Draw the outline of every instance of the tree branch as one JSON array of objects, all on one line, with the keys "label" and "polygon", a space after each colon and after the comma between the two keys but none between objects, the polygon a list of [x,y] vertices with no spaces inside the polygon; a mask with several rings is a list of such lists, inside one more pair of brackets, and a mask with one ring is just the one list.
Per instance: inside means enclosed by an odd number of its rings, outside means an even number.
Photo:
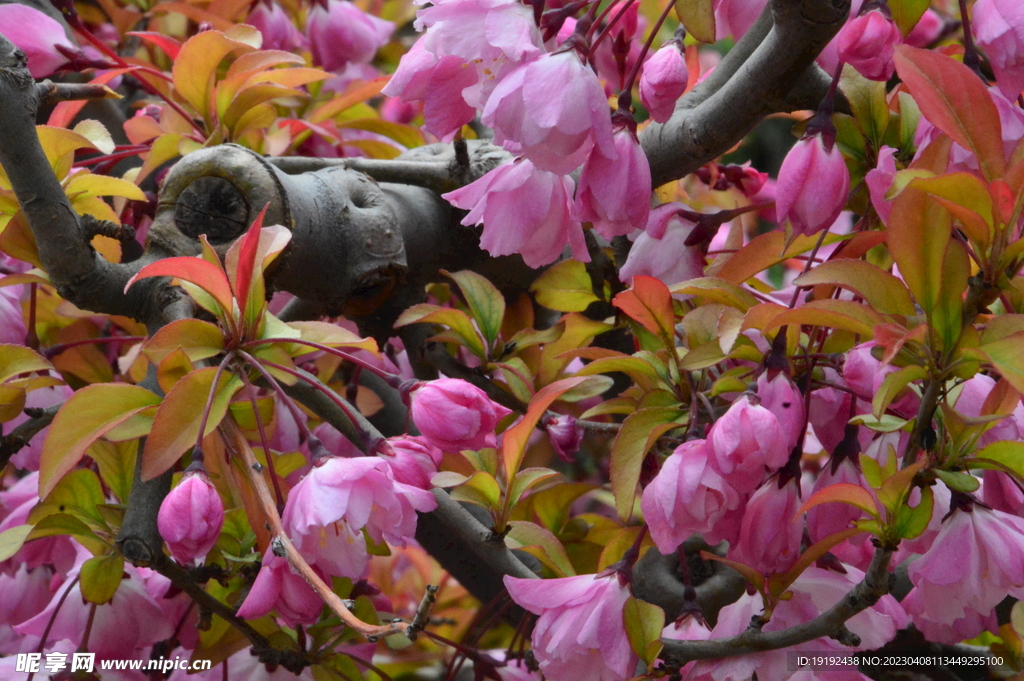
[{"label": "tree branch", "polygon": [[[827,89],[828,79],[814,63],[815,58],[838,31],[849,16],[850,0],[773,0],[755,25],[716,69],[706,82],[681,99],[668,123],[649,125],[640,136],[643,149],[649,159],[654,187],[685,176],[727,151],[767,115],[815,106]],[[765,33],[769,12],[771,28]]]},{"label": "tree branch", "polygon": [[888,566],[893,553],[891,549],[878,547],[863,579],[843,598],[830,609],[806,623],[778,631],[768,632],[753,628],[731,638],[702,641],[686,641],[664,640],[663,655],[680,664],[695,660],[731,657],[753,653],[775,650],[805,643],[820,638],[842,635],[847,621],[855,615],[873,605],[889,591],[889,577]]}]

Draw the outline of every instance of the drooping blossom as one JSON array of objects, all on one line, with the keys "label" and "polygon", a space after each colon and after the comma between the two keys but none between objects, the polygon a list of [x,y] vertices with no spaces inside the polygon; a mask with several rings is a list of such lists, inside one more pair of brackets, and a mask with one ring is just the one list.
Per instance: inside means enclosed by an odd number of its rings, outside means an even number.
[{"label": "drooping blossom", "polygon": [[326,0],[325,4],[314,3],[309,13],[306,29],[315,63],[330,71],[340,71],[349,63],[367,63],[372,60],[378,49],[387,43],[395,27],[393,23],[368,14],[348,0]]},{"label": "drooping blossom", "polygon": [[[765,632],[779,631],[810,621],[842,600],[864,576],[863,572],[851,566],[844,566],[846,573],[815,567],[808,567],[790,587],[792,597],[778,602],[769,621],[762,627]],[[854,650],[873,650],[883,646],[895,637],[897,631],[907,626],[907,617],[900,604],[890,595],[885,595],[876,603],[848,620],[844,625],[860,638],[860,645],[848,647],[831,638],[820,638],[804,644],[808,650],[846,654]],[[707,661],[698,661],[689,677],[691,681],[748,681],[756,670],[758,678],[785,681],[800,672],[791,670],[787,649]],[[745,593],[737,601],[721,609],[711,637],[717,639],[738,635],[748,629],[752,617],[763,612],[762,595]]]},{"label": "drooping blossom", "polygon": [[612,161],[617,158],[608,103],[596,74],[584,64],[577,50],[570,48],[540,57],[519,67],[504,77],[493,90],[483,110],[482,122],[495,130],[495,142],[516,153],[521,153],[539,169],[556,173],[569,173],[583,163],[592,147]]},{"label": "drooping blossom", "polygon": [[292,52],[308,47],[308,39],[302,34],[288,15],[280,5],[273,0],[259,0],[251,10],[245,23],[253,26],[261,32],[263,39],[262,48],[280,50]]},{"label": "drooping blossom", "polygon": [[841,388],[846,387],[842,378],[834,368],[826,367],[824,371],[824,379],[839,388],[828,386],[811,391],[808,412],[808,419],[819,442],[830,454],[845,437],[845,427],[851,415],[851,401],[853,397]]},{"label": "drooping blossom", "polygon": [[[313,589],[300,575],[293,571],[286,558],[275,556],[269,547],[263,558],[262,566],[246,598],[238,609],[237,614],[241,619],[255,619],[274,611],[288,626],[293,627],[299,624],[312,624],[319,616],[324,604],[322,600]],[[313,568],[323,576],[323,572],[315,564]]]},{"label": "drooping blossom", "polygon": [[224,523],[224,506],[219,494],[204,469],[187,470],[180,483],[163,499],[158,514],[158,530],[175,560],[182,565],[200,564],[216,543]]},{"label": "drooping blossom", "polygon": [[761,405],[758,397],[750,392],[739,397],[712,427],[707,438],[712,447],[711,465],[739,494],[748,494],[761,484],[768,472],[778,469],[788,461],[790,450],[786,445],[786,438],[776,417]]},{"label": "drooping blossom", "polygon": [[571,178],[536,168],[529,160],[519,159],[515,162],[499,166],[471,184],[442,196],[455,206],[470,211],[462,221],[462,225],[484,224],[479,246],[494,256],[520,254],[529,267],[541,267],[558,259],[567,245],[577,260],[589,262],[581,224],[571,217],[573,186]]},{"label": "drooping blossom", "polygon": [[773,378],[769,378],[770,371],[765,371],[760,374],[757,381],[757,394],[761,401],[761,405],[774,415],[778,421],[786,440],[787,446],[791,449],[796,446],[806,428],[806,419],[803,396],[790,377],[780,370]]},{"label": "drooping blossom", "polygon": [[838,217],[846,203],[850,185],[850,176],[842,155],[834,144],[826,144],[822,134],[813,134],[798,141],[786,156],[780,168],[776,188],[777,197],[776,212],[779,223],[790,220],[794,234],[810,235],[829,227]]},{"label": "drooping blossom", "polygon": [[534,653],[546,678],[552,681],[574,681],[578,679],[597,681],[620,681],[633,675],[637,661],[625,632],[623,613],[625,603],[631,592],[614,573],[608,576],[586,575],[556,579],[521,579],[505,576],[504,582],[512,598],[518,605],[539,616],[531,638]]},{"label": "drooping blossom", "polygon": [[638,235],[631,248],[625,264],[620,269],[620,280],[627,284],[634,276],[642,275],[651,276],[667,284],[677,283],[702,276],[705,265],[705,257],[700,247],[685,245],[695,227],[695,223],[679,215],[678,210],[686,207],[678,202],[655,207],[650,212],[646,230]]},{"label": "drooping blossom", "polygon": [[[951,626],[966,618],[978,625],[981,621],[971,620],[971,613],[985,617],[1009,594],[1019,599],[1024,597],[1024,519],[973,503],[966,495],[954,492],[951,513],[944,521],[941,529],[928,550],[917,560],[910,564],[908,575],[914,587],[903,603],[914,620]],[[980,629],[968,634],[968,639],[981,633]]]},{"label": "drooping blossom", "polygon": [[12,3],[0,5],[0,32],[28,56],[28,67],[33,78],[45,78],[70,62],[69,57],[56,48],[59,46],[70,52],[79,52],[79,48],[69,39],[60,23],[42,12],[23,4]]},{"label": "drooping blossom", "polygon": [[616,113],[614,117],[614,131],[613,139],[617,157],[614,161],[595,151],[591,152],[583,166],[573,210],[573,217],[581,221],[593,223],[595,229],[607,239],[628,234],[637,229],[645,229],[650,211],[651,177],[649,164],[636,136],[636,125],[631,115]]},{"label": "drooping blossom", "polygon": [[736,544],[729,548],[728,558],[747,564],[763,574],[782,573],[789,569],[799,556],[803,527],[802,518],[797,518],[796,513],[800,506],[798,482],[794,477],[780,486],[774,479],[768,481],[755,492],[747,503]]},{"label": "drooping blossom", "polygon": [[512,411],[490,400],[482,390],[461,379],[444,378],[415,385],[410,392],[412,420],[431,444],[443,450],[456,452],[466,449],[476,450],[496,446],[495,428],[500,420]]},{"label": "drooping blossom", "polygon": [[1017,98],[1024,89],[1024,5],[1016,0],[979,0],[973,5],[972,31],[979,46],[984,50],[995,73],[997,85],[1006,97],[1012,100]]},{"label": "drooping blossom", "polygon": [[677,40],[668,40],[644,64],[639,86],[640,99],[649,112],[652,119],[659,123],[666,123],[674,112],[676,103],[685,91],[688,81],[689,73],[682,50],[682,44]]},{"label": "drooping blossom", "polygon": [[895,45],[901,42],[902,36],[894,21],[878,9],[873,9],[846,23],[839,33],[837,49],[840,60],[850,64],[864,77],[876,81],[888,81],[896,71],[893,59]]},{"label": "drooping blossom", "polygon": [[312,565],[316,565],[327,574],[357,579],[363,575],[368,559],[363,529],[375,543],[387,542],[402,545],[415,534],[417,518],[416,511],[430,511],[436,507],[436,500],[430,492],[397,481],[388,463],[380,457],[324,457],[314,462],[313,468],[289,493],[282,519],[283,524],[296,546]]},{"label": "drooping blossom", "polygon": [[983,475],[982,500],[985,504],[993,509],[1018,516],[1024,517],[1024,492],[1008,474],[1002,471],[990,470],[985,470]]},{"label": "drooping blossom", "polygon": [[742,502],[740,496],[710,464],[711,446],[704,439],[682,443],[665,461],[658,474],[644,489],[641,507],[652,538],[662,554],[669,554],[693,534],[709,532],[729,510],[738,508]]},{"label": "drooping blossom", "polygon": [[382,453],[383,460],[388,464],[396,481],[408,485],[426,490],[431,488],[430,480],[436,472],[442,458],[442,452],[423,437],[413,436],[401,436],[388,439],[391,449],[391,453]]},{"label": "drooping blossom", "polygon": [[573,461],[573,457],[579,449],[584,436],[583,428],[577,423],[577,419],[570,415],[558,415],[547,420],[545,424],[546,430],[553,448],[560,458],[568,462]]},{"label": "drooping blossom", "polygon": [[[14,626],[14,631],[22,635],[47,636],[48,641],[70,640],[76,644],[81,642],[86,631],[90,631],[88,650],[101,659],[122,659],[134,657],[135,649],[151,645],[170,637],[174,630],[174,623],[168,621],[146,588],[141,571],[126,563],[120,585],[109,603],[94,606],[82,597],[81,582],[73,579],[78,575],[82,565],[92,555],[79,546],[76,566],[68,573],[66,581],[54,592],[48,605],[34,617]],[[86,626],[91,621],[91,630]]]}]

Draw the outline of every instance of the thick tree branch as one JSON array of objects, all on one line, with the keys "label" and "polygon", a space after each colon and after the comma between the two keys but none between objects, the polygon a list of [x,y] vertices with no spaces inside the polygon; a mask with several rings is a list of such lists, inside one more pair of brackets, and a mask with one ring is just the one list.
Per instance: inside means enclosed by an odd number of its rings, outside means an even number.
[{"label": "thick tree branch", "polygon": [[843,598],[830,609],[806,623],[778,631],[766,632],[753,627],[739,635],[724,639],[715,639],[704,641],[684,641],[664,640],[663,657],[672,659],[674,663],[684,664],[692,660],[723,658],[781,649],[825,637],[843,636],[846,631],[845,622],[860,612],[870,607],[889,592],[889,565],[893,550],[878,547],[863,579]]},{"label": "thick tree branch", "polygon": [[681,99],[672,118],[666,124],[652,124],[641,133],[641,143],[650,163],[654,187],[685,176],[728,150],[767,115],[815,105],[827,87],[827,78],[814,63],[815,58],[838,31],[849,15],[850,0],[771,0],[771,28],[763,35],[767,21],[765,13],[737,45],[735,57],[731,52],[704,84]]}]

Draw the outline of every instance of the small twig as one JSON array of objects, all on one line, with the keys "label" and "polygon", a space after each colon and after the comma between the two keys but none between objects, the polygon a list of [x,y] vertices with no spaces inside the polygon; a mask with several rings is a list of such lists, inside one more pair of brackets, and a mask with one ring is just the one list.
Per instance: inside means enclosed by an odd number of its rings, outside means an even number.
[{"label": "small twig", "polygon": [[312,568],[295,547],[286,534],[271,491],[262,475],[255,472],[260,469],[251,448],[235,422],[228,417],[220,426],[221,431],[232,450],[241,457],[255,489],[259,503],[265,515],[276,550],[280,549],[293,569],[300,574],[341,621],[369,640],[375,640],[398,633],[404,633],[410,625],[400,621],[394,621],[382,626],[368,624],[357,617]]},{"label": "small twig", "polygon": [[18,425],[7,434],[0,438],[0,470],[4,469],[12,456],[16,454],[43,429],[50,425],[58,411],[63,406],[63,402],[40,410],[25,411],[31,418]]},{"label": "small twig", "polygon": [[76,83],[55,83],[49,80],[45,80],[36,84],[37,92],[41,106],[51,106],[61,102],[82,100],[121,99],[122,96],[104,85],[89,83],[82,84]]},{"label": "small twig", "polygon": [[435,585],[427,585],[424,594],[413,619],[406,630],[406,634],[411,640],[415,640],[419,632],[425,628],[430,620],[430,611],[437,599],[435,595],[439,592],[439,587]]},{"label": "small twig", "polygon": [[617,433],[621,428],[622,423],[609,423],[593,421],[582,419],[577,419],[576,424],[585,430],[596,432],[609,433]]}]

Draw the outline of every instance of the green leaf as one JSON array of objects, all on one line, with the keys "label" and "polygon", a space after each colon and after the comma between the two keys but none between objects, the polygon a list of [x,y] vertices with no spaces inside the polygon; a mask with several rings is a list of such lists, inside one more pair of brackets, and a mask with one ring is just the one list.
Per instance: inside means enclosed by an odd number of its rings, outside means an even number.
[{"label": "green leaf", "polygon": [[898,266],[905,283],[926,313],[931,314],[939,300],[943,277],[942,268],[951,234],[951,221],[949,212],[921,190],[908,187],[893,200],[886,241],[891,256]]},{"label": "green leaf", "polygon": [[224,334],[217,326],[209,322],[197,319],[182,319],[170,323],[158,330],[143,346],[143,351],[154,364],[159,364],[169,354],[180,347],[189,359],[194,362],[215,356],[224,350]]},{"label": "green leaf", "polygon": [[510,530],[506,536],[506,543],[518,545],[509,548],[517,548],[538,547],[540,551],[533,554],[541,553],[537,557],[555,572],[558,577],[576,576],[576,572],[562,543],[549,530],[534,523],[526,521],[512,521]]},{"label": "green leaf", "polygon": [[29,535],[33,529],[32,525],[26,524],[12,527],[0,533],[0,562],[5,561],[15,555],[21,548]]},{"label": "green leaf", "polygon": [[930,5],[930,0],[889,0],[888,6],[892,14],[893,20],[904,37],[909,35]]},{"label": "green leaf", "polygon": [[914,539],[920,536],[926,529],[933,515],[934,495],[931,487],[926,487],[921,489],[921,499],[917,506],[912,509],[904,503],[897,511],[893,529],[894,529],[897,537],[903,539]]},{"label": "green leaf", "polygon": [[98,605],[102,605],[111,601],[120,585],[124,572],[124,558],[119,554],[115,553],[106,556],[90,558],[83,563],[80,573],[80,585],[82,596],[86,601]]},{"label": "green leaf", "polygon": [[116,443],[99,440],[87,450],[87,454],[96,462],[101,479],[116,497],[126,504],[132,484],[139,443],[136,441]]},{"label": "green leaf", "polygon": [[919,365],[911,365],[887,374],[875,394],[872,401],[872,413],[876,419],[880,419],[890,404],[911,382],[924,379],[927,375],[927,371]]},{"label": "green leaf", "polygon": [[710,44],[716,42],[716,21],[714,9],[714,4],[712,0],[674,0],[674,9],[677,17],[684,26],[686,31],[700,42]]},{"label": "green leaf", "polygon": [[101,554],[109,551],[111,547],[97,536],[89,526],[75,516],[60,512],[47,515],[39,520],[28,537],[27,541],[52,536],[69,536],[74,538],[94,554]]},{"label": "green leaf", "polygon": [[487,354],[483,340],[477,331],[468,315],[460,310],[452,308],[445,308],[425,303],[412,306],[403,312],[394,324],[396,328],[416,323],[432,323],[444,325],[453,331],[459,342],[482,359],[487,359]]},{"label": "green leaf", "polygon": [[500,451],[506,474],[506,480],[512,481],[513,486],[524,455],[527,442],[538,422],[550,405],[564,393],[584,382],[587,378],[579,377],[573,377],[552,383],[536,393],[530,403],[527,412],[521,421],[504,432]]},{"label": "green leaf", "polygon": [[493,476],[485,471],[477,471],[460,486],[451,491],[451,495],[453,499],[477,504],[489,510],[495,511],[501,507],[501,489]]},{"label": "green leaf", "polygon": [[636,491],[644,458],[659,437],[679,424],[674,421],[683,415],[677,408],[659,407],[652,407],[636,411],[625,419],[612,446],[610,475],[612,488],[619,517],[624,523],[632,516]]},{"label": "green leaf", "polygon": [[96,507],[106,503],[99,477],[91,470],[82,468],[73,470],[61,478],[54,487],[30,513],[28,519],[28,523],[37,524],[46,516],[56,513],[69,513],[79,518],[94,521],[99,525],[103,525],[103,520]]},{"label": "green leaf", "polygon": [[850,104],[855,119],[866,137],[877,145],[880,141],[889,123],[889,111],[886,99],[886,88],[885,83],[870,80],[859,74],[850,64],[846,64],[843,69],[840,84],[840,88]]},{"label": "green leaf", "polygon": [[1019,392],[1024,393],[1024,355],[1021,351],[1024,343],[1024,331],[1019,331],[992,342],[984,343],[980,349],[992,364],[1009,383]]},{"label": "green leaf", "polygon": [[581,312],[587,309],[591,303],[600,300],[593,292],[593,284],[584,264],[573,258],[555,264],[540,275],[529,288],[539,304],[550,309],[563,312]]},{"label": "green leaf", "polygon": [[39,354],[27,347],[13,344],[0,344],[0,383],[3,383],[15,376],[25,373],[52,370],[52,364]]},{"label": "green leaf", "polygon": [[[142,457],[142,480],[149,480],[159,475],[175,464],[182,455],[198,443],[200,424],[218,367],[207,367],[191,372],[178,381],[167,395],[157,411],[150,434],[146,441]],[[209,435],[220,423],[226,415],[229,401],[242,386],[242,381],[235,375],[226,372],[221,376],[211,407],[203,437]]]},{"label": "green leaf", "polygon": [[935,469],[934,472],[949,488],[955,491],[969,494],[977,491],[980,487],[980,482],[977,477],[968,473]]},{"label": "green leaf", "polygon": [[930,177],[919,177],[910,181],[909,186],[923,191],[935,197],[960,220],[971,240],[982,245],[987,245],[991,240],[991,231],[994,225],[993,202],[986,183],[974,174],[963,172],[956,172]]},{"label": "green leaf", "polygon": [[1002,176],[1006,168],[1002,136],[1002,126],[996,107],[985,85],[970,68],[944,54],[903,44],[897,45],[894,59],[898,75],[910,91],[925,117],[935,126],[977,157],[983,175],[988,181]]},{"label": "green leaf", "polygon": [[633,651],[650,667],[662,649],[661,633],[665,625],[665,613],[660,607],[633,597],[629,597],[624,605],[623,618],[626,631]]},{"label": "green leaf", "polygon": [[474,272],[466,270],[454,273],[442,272],[447,276],[454,280],[465,298],[473,317],[476,321],[484,337],[488,348],[492,348],[500,332],[505,312],[505,301],[503,296],[493,284],[484,277]]},{"label": "green leaf", "polygon": [[744,313],[758,303],[757,299],[750,293],[730,281],[715,277],[702,277],[675,284],[669,287],[669,291],[673,294],[679,294],[692,295],[709,302],[723,304],[737,309]]},{"label": "green leaf", "polygon": [[40,462],[40,497],[45,498],[60,478],[75,467],[92,444],[107,433],[143,410],[161,403],[160,397],[146,389],[135,385],[110,383],[86,386],[73,394],[64,404],[56,416],[44,441]]},{"label": "green leaf", "polygon": [[845,258],[821,263],[793,281],[798,286],[832,285],[846,288],[860,295],[878,313],[908,316],[912,316],[917,313],[910,292],[900,279],[872,264],[865,261]]},{"label": "green leaf", "polygon": [[979,451],[975,458],[971,461],[971,465],[999,470],[1009,470],[1024,478],[1024,442],[1018,441],[998,441],[988,445]]}]

